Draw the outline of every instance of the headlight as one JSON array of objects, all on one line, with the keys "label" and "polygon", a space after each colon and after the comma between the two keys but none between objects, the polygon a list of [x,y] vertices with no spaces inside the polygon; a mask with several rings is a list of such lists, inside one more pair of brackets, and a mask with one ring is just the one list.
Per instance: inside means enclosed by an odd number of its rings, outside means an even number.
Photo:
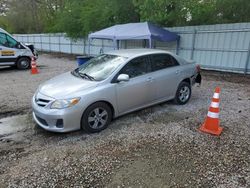
[{"label": "headlight", "polygon": [[52,103],[50,108],[53,109],[62,109],[67,108],[73,106],[79,102],[80,100],[80,98],[74,98],[72,99],[56,100]]}]

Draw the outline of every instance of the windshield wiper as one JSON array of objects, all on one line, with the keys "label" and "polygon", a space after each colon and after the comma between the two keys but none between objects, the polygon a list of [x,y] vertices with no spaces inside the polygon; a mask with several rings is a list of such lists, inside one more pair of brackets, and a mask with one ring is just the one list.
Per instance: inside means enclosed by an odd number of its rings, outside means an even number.
[{"label": "windshield wiper", "polygon": [[91,76],[86,73],[84,73],[78,72],[79,75],[83,78],[87,78],[92,81],[96,80],[95,79],[95,78]]}]

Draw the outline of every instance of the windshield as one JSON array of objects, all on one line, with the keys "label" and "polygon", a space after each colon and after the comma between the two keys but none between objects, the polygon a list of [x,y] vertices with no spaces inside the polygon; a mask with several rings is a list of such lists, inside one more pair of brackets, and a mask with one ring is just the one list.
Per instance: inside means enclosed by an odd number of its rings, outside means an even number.
[{"label": "windshield", "polygon": [[86,78],[90,80],[100,81],[105,79],[110,76],[117,67],[123,63],[126,59],[125,57],[118,56],[114,55],[102,54],[102,55],[95,57],[89,60],[89,61],[82,65],[73,72],[77,73],[80,76],[84,78]]}]

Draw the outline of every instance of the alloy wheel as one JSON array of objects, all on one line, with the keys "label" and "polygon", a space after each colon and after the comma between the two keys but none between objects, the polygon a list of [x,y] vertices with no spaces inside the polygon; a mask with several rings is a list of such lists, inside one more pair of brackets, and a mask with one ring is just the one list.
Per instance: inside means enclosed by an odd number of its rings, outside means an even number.
[{"label": "alloy wheel", "polygon": [[190,91],[189,87],[185,86],[183,86],[180,90],[179,96],[179,100],[182,102],[186,102],[189,98],[190,94]]},{"label": "alloy wheel", "polygon": [[100,107],[96,108],[90,112],[88,118],[88,122],[89,126],[93,129],[100,129],[106,125],[108,118],[108,112],[103,108]]}]

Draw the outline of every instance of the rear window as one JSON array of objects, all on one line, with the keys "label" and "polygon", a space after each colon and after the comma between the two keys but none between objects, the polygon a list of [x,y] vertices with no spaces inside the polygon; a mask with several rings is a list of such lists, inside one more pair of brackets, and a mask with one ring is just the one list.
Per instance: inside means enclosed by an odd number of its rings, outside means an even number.
[{"label": "rear window", "polygon": [[152,64],[152,70],[155,71],[171,67],[176,66],[180,65],[179,64],[171,55],[167,54],[156,54],[151,56]]}]

